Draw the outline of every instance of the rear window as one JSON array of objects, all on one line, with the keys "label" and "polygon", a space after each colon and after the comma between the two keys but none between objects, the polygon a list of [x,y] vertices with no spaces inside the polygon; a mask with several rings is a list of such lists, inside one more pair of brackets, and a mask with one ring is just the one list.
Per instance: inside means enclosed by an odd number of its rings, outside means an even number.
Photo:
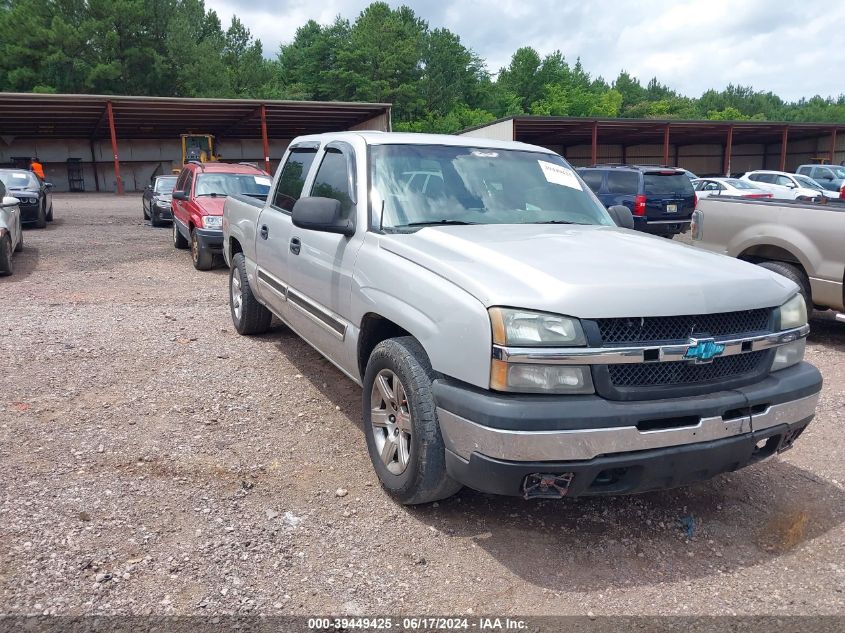
[{"label": "rear window", "polygon": [[650,174],[646,173],[644,177],[645,194],[693,194],[693,188],[689,179],[684,173],[668,175],[658,174]]},{"label": "rear window", "polygon": [[631,171],[609,171],[607,179],[607,188],[610,193],[619,194],[627,194],[634,195],[638,193],[639,187],[639,173]]},{"label": "rear window", "polygon": [[603,174],[603,172],[598,170],[579,170],[578,173],[584,181],[594,192],[598,192],[601,186]]},{"label": "rear window", "polygon": [[754,185],[745,181],[737,179],[731,179],[724,181],[733,187],[737,189],[759,189]]}]

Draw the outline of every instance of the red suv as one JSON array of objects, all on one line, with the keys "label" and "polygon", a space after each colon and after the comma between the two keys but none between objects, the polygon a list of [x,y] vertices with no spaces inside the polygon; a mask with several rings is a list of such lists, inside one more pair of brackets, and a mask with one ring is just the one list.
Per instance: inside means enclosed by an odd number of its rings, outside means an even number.
[{"label": "red suv", "polygon": [[208,270],[212,268],[214,255],[222,255],[223,238],[222,221],[224,203],[227,196],[237,194],[256,197],[265,200],[271,184],[270,174],[253,165],[245,163],[234,164],[215,162],[210,163],[190,162],[185,165],[178,178],[172,194],[173,224],[173,242],[175,247],[180,249],[191,248],[194,267],[199,270]]}]

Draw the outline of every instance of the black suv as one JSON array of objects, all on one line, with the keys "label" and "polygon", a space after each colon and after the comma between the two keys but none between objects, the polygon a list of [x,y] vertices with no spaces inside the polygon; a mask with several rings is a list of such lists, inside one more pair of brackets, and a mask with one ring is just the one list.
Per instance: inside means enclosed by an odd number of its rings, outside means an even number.
[{"label": "black suv", "polygon": [[636,165],[607,164],[578,168],[579,175],[596,194],[605,206],[624,205],[630,209],[634,218],[635,229],[670,238],[689,229],[692,214],[697,204],[697,198],[692,183],[684,170],[676,167]]}]

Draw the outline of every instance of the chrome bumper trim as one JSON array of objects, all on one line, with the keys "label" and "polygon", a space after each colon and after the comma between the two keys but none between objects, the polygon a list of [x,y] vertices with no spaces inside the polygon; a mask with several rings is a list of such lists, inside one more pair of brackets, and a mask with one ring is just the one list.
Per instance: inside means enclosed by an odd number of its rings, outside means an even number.
[{"label": "chrome bumper trim", "polygon": [[819,393],[793,401],[770,406],[762,413],[726,420],[720,417],[703,418],[694,426],[648,431],[640,431],[632,426],[595,429],[549,431],[519,431],[496,429],[483,426],[438,407],[437,412],[443,438],[447,448],[467,461],[474,451],[491,458],[509,461],[568,461],[589,460],[601,455],[669,447],[722,439],[768,428],[780,424],[800,422],[814,415]]},{"label": "chrome bumper trim", "polygon": [[[685,344],[618,347],[584,348],[519,348],[493,345],[493,358],[511,363],[554,364],[582,365],[587,364],[619,364],[692,360],[685,355],[693,344]],[[714,339],[717,344],[726,346],[724,350],[718,357],[728,356],[768,349],[786,344],[807,336],[809,332],[809,324],[799,327],[771,334],[729,339]],[[653,354],[656,349],[658,359],[646,361],[645,356],[647,351]]]},{"label": "chrome bumper trim", "polygon": [[647,220],[647,225],[668,224],[690,224],[692,219],[688,218],[687,219],[677,220]]}]

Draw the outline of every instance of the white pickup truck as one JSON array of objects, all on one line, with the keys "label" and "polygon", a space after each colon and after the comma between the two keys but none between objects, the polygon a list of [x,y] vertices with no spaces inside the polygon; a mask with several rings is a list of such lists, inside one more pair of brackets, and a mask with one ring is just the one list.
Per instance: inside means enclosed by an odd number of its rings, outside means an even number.
[{"label": "white pickup truck", "polygon": [[628,230],[633,221],[626,207],[605,208],[562,157],[539,146],[462,137],[352,132],[299,137],[290,144],[265,202],[240,195],[227,198],[223,217],[224,255],[230,267],[231,317],[240,334],[264,333],[275,315],[362,387],[364,427],[370,457],[383,487],[403,504],[442,499],[466,485],[478,490],[530,498],[630,493],[683,485],[737,469],[789,448],[813,417],[821,385],[820,372],[803,360],[808,315],[799,289],[792,281],[757,266]]}]

